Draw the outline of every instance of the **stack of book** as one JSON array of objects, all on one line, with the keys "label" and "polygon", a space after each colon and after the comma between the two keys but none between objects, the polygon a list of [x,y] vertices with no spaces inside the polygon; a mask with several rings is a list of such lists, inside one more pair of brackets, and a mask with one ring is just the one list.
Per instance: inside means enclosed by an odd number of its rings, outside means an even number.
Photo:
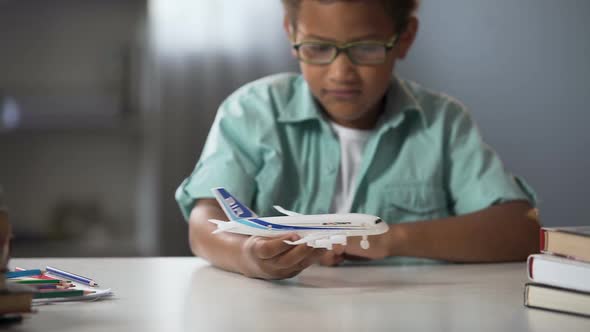
[{"label": "stack of book", "polygon": [[7,322],[20,321],[22,318],[22,314],[29,313],[32,311],[32,303],[34,290],[26,286],[14,283],[9,281],[5,281],[3,276],[2,282],[0,282],[0,322]]},{"label": "stack of book", "polygon": [[9,251],[10,246],[9,244],[11,236],[11,229],[6,212],[2,207],[0,201],[0,323],[20,321],[23,313],[31,312],[33,294],[31,289],[25,286],[16,284],[6,281],[6,275],[8,262],[10,254]]},{"label": "stack of book", "polygon": [[524,306],[581,315],[590,316],[590,226],[574,227],[542,228],[540,242],[541,254],[530,255],[527,262],[527,273],[531,283],[525,284]]}]

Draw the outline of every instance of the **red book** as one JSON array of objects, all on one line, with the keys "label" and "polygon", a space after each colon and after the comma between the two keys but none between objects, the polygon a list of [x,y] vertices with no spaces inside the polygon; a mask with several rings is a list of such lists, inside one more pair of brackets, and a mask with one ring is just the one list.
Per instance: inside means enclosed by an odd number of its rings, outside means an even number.
[{"label": "red book", "polygon": [[590,226],[578,226],[576,227],[557,227],[553,228],[545,227],[541,228],[540,237],[540,246],[541,252],[554,255],[562,256],[581,261],[590,262]]}]

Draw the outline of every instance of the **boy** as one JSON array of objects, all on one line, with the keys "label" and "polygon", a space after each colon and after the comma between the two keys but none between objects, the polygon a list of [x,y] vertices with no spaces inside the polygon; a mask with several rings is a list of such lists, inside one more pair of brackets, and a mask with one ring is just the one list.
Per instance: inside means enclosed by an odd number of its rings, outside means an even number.
[{"label": "boy", "polygon": [[[244,86],[227,99],[221,106],[196,169],[177,190],[176,197],[190,225],[190,242],[193,253],[210,261],[213,265],[251,277],[271,279],[292,277],[315,262],[335,266],[347,258],[379,259],[392,256],[411,256],[459,262],[490,262],[523,260],[538,249],[538,221],[528,216],[534,202],[532,193],[522,181],[505,172],[499,158],[482,140],[467,111],[457,101],[391,75],[397,60],[406,56],[416,36],[418,21],[414,14],[418,0],[335,1],[331,0],[282,0],[286,11],[284,27],[293,45],[293,52],[300,62],[302,76],[291,74],[275,75]],[[262,216],[271,215],[273,203],[304,214],[315,213],[359,212],[377,215],[390,224],[388,233],[371,238],[371,249],[360,249],[358,239],[351,238],[347,246],[330,251],[286,244],[282,241],[296,236],[269,239],[225,233],[213,235],[214,225],[206,220],[226,218],[208,190],[220,186],[225,187]]]}]

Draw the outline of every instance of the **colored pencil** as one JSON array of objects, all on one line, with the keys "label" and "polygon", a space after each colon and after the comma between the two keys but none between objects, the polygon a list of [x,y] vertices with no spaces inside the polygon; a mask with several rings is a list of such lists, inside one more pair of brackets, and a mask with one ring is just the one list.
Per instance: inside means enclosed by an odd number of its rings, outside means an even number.
[{"label": "colored pencil", "polygon": [[45,270],[46,270],[46,272],[60,277],[92,286],[99,286],[96,282],[89,278],[85,277],[69,272],[58,269],[53,267],[47,266]]},{"label": "colored pencil", "polygon": [[33,269],[29,270],[24,270],[10,271],[6,273],[5,274],[6,278],[16,278],[21,277],[34,276],[41,275],[42,271],[39,269]]},{"label": "colored pencil", "polygon": [[[48,276],[44,274],[40,274],[34,277],[41,279],[56,280],[61,280]],[[16,272],[17,271],[22,271],[26,269],[24,269],[19,267],[15,267]]]},{"label": "colored pencil", "polygon": [[75,287],[75,285],[71,283],[65,284],[49,284],[43,283],[45,284],[29,284],[28,286],[38,289],[63,289],[61,290],[71,289]]},{"label": "colored pencil", "polygon": [[21,284],[61,284],[64,282],[63,281],[56,279],[49,280],[45,279],[16,279],[18,280],[14,280],[13,282]]},{"label": "colored pencil", "polygon": [[86,294],[90,294],[90,292],[89,291],[77,290],[42,290],[34,294],[34,298],[62,298],[67,297],[82,296]]}]

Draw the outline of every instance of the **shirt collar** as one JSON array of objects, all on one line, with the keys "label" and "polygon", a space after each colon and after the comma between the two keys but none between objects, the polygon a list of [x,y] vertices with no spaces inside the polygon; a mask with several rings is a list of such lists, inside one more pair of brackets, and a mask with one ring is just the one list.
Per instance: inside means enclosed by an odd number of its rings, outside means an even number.
[{"label": "shirt collar", "polygon": [[427,117],[423,109],[405,81],[393,76],[391,84],[387,92],[385,111],[380,120],[378,127],[382,126],[392,128],[398,127],[406,118],[408,115],[415,114],[418,116],[425,129],[428,125]]},{"label": "shirt collar", "polygon": [[[424,112],[417,100],[411,92],[405,81],[393,76],[388,90],[386,94],[386,99],[385,112],[381,117],[377,126],[378,127],[384,126],[394,128],[400,125],[404,120],[407,113],[417,113],[421,119],[423,126],[427,127],[428,123]],[[278,117],[276,121],[287,123],[301,122],[309,120],[325,120],[309,88],[302,76],[299,76],[294,83],[294,94]]]},{"label": "shirt collar", "polygon": [[315,119],[320,120],[323,116],[307,84],[301,75],[293,82],[294,93],[283,110],[279,115],[277,119],[278,122],[292,123],[293,122],[301,122]]}]

